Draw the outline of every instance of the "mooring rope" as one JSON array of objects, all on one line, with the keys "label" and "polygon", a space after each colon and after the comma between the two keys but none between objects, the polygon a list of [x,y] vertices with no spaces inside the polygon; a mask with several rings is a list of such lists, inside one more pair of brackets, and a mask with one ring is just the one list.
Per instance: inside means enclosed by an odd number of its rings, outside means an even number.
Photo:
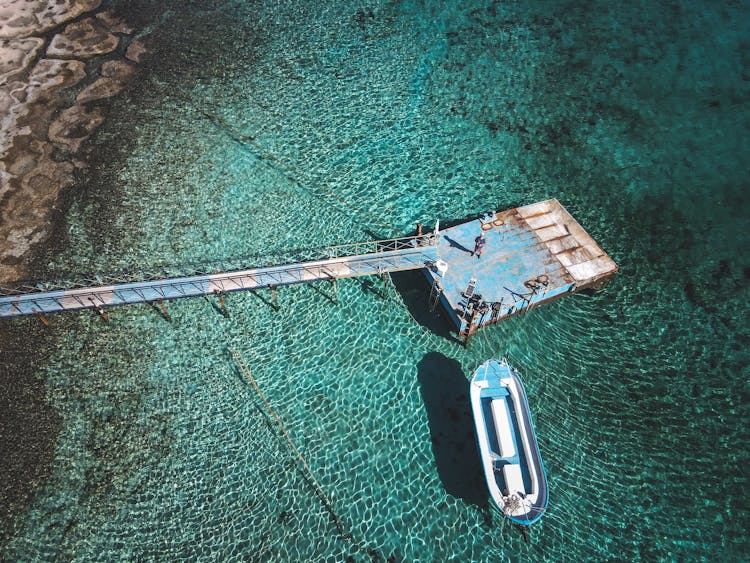
[{"label": "mooring rope", "polygon": [[263,403],[267,411],[275,421],[280,431],[302,466],[334,522],[343,539],[350,541],[352,546],[361,552],[366,553],[372,561],[386,560],[376,549],[367,546],[350,532],[348,532],[345,525],[336,513],[331,500],[326,494],[303,455],[294,444],[285,426],[268,401],[257,382],[254,378],[244,357],[238,349],[232,347],[232,353],[235,363],[251,384]]},{"label": "mooring rope", "polygon": [[301,453],[292,440],[282,421],[272,407],[254,378],[244,357],[238,349],[232,347],[232,355],[235,362],[239,369],[251,384],[263,403],[267,411],[275,421],[280,431],[306,472],[327,509],[331,515],[340,533],[347,539],[351,538],[351,534],[347,533],[340,519],[335,512],[331,501],[324,491],[309,465]]},{"label": "mooring rope", "polygon": [[257,152],[256,157],[260,160],[273,161],[281,172],[285,175],[287,179],[314,196],[320,198],[320,194],[316,193],[317,189],[327,196],[347,206],[381,226],[394,232],[398,230],[392,225],[382,220],[343,198],[324,186],[318,184],[315,189],[310,187],[299,179],[304,178],[309,182],[300,169],[293,165],[284,162],[281,158],[267,150],[257,143],[252,136],[238,134],[224,118],[198,105],[192,97],[181,92],[170,92],[171,96],[189,103],[199,113],[205,117],[218,128],[225,132],[231,139],[243,146],[250,146]]},{"label": "mooring rope", "polygon": [[[372,547],[368,547],[364,541],[348,531],[341,518],[336,514],[331,500],[325,493],[302,454],[293,442],[285,426],[273,408],[253,376],[243,355],[235,346],[236,338],[231,337],[224,323],[220,321],[218,317],[214,316],[215,324],[223,334],[227,344],[227,348],[231,350],[234,362],[259,396],[266,410],[265,412],[256,403],[256,408],[261,415],[272,417],[284,438],[291,448],[299,462],[309,480],[333,521],[342,538],[350,542],[351,546],[359,552],[364,553],[373,561],[386,561],[385,557]],[[248,337],[243,323],[237,322],[233,324]],[[224,312],[220,314],[226,319],[230,318],[224,304],[221,305]],[[213,312],[219,312],[218,308],[212,307]],[[205,301],[210,302],[207,296]]]}]

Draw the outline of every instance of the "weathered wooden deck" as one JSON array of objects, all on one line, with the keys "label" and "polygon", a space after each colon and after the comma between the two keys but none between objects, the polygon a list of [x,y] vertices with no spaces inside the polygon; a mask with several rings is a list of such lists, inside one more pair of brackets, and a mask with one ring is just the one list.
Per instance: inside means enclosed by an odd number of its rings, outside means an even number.
[{"label": "weathered wooden deck", "polygon": [[[602,285],[618,271],[617,265],[595,242],[556,199],[538,203],[498,213],[442,230],[438,250],[439,259],[448,267],[443,275],[435,268],[425,270],[431,283],[437,282],[441,288],[440,299],[461,335],[469,336],[479,328],[497,322],[519,312],[569,293]],[[475,239],[482,231],[485,235],[486,243],[481,258],[472,255]]]}]

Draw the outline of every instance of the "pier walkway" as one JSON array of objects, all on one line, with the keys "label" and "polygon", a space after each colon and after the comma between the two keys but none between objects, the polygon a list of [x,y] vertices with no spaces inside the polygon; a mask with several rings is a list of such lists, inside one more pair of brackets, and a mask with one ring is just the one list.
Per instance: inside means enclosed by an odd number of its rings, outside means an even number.
[{"label": "pier walkway", "polygon": [[164,300],[260,289],[323,280],[329,280],[425,268],[437,260],[437,236],[430,234],[385,240],[356,243],[330,247],[321,250],[322,259],[219,273],[197,275],[123,283],[93,285],[68,289],[49,289],[50,284],[26,285],[13,288],[0,289],[0,318],[85,309],[103,310],[108,307],[127,304],[160,302]]}]

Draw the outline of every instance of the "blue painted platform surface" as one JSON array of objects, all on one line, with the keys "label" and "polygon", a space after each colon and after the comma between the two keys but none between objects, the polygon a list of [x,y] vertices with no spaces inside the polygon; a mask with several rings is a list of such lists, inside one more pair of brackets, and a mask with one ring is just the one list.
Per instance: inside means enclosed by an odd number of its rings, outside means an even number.
[{"label": "blue painted platform surface", "polygon": [[[610,277],[617,271],[617,266],[555,199],[494,214],[440,231],[438,256],[448,267],[442,276],[436,267],[424,270],[431,282],[438,281],[442,288],[441,300],[460,333],[465,333],[473,315],[482,301],[487,311],[474,317],[476,328],[497,322],[519,312],[568,293],[589,287]],[[472,256],[476,239],[483,231],[486,241],[481,257]],[[472,279],[476,280],[474,291],[475,300],[471,308],[466,291]]]}]

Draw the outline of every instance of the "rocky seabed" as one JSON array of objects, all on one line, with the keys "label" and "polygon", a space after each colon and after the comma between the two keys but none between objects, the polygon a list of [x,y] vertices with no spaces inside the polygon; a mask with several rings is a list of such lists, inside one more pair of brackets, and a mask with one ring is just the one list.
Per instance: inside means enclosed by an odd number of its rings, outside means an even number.
[{"label": "rocky seabed", "polygon": [[14,281],[26,277],[34,248],[49,239],[60,195],[75,184],[75,170],[87,166],[81,148],[105,120],[106,105],[102,102],[122,92],[135,74],[147,50],[143,42],[133,38],[133,28],[111,11],[102,9],[101,0],[0,0],[0,281]]}]

